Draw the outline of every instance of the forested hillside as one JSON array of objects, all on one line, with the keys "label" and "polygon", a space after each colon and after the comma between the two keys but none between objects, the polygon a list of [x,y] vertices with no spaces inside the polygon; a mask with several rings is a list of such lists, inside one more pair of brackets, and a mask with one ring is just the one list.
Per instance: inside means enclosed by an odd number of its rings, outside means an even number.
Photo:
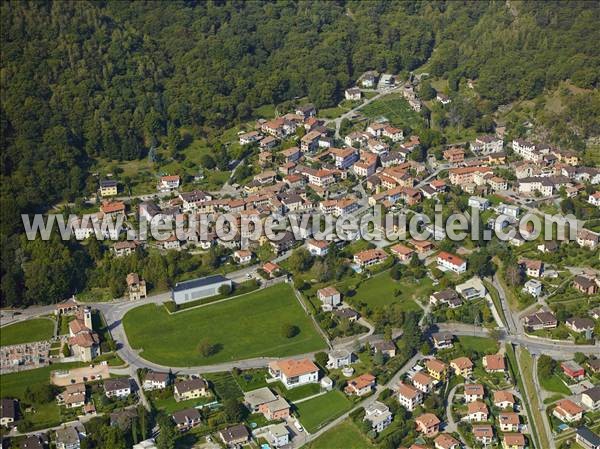
[{"label": "forested hillside", "polygon": [[[404,74],[426,64],[426,70],[436,76],[449,78],[451,87],[466,78],[477,80],[476,91],[494,107],[521,98],[532,98],[565,79],[582,88],[597,88],[600,75],[599,34],[600,10],[598,2],[428,2],[385,1],[297,1],[74,2],[4,2],[1,6],[1,182],[2,304],[54,301],[72,292],[85,275],[69,273],[86,264],[61,242],[52,243],[52,250],[43,250],[22,240],[20,213],[42,211],[61,199],[73,200],[93,181],[88,174],[91,163],[97,156],[124,161],[144,157],[152,144],[183,126],[199,131],[218,128],[251,118],[254,108],[306,96],[319,107],[334,105],[362,72],[372,69]],[[41,251],[55,258],[40,263],[31,255]],[[48,285],[52,285],[46,295],[38,294]]]}]

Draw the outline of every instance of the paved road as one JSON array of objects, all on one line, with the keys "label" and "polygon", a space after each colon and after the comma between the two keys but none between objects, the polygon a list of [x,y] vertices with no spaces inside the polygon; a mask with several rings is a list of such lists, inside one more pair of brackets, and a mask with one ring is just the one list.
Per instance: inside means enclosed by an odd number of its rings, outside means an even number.
[{"label": "paved road", "polygon": [[452,413],[452,407],[454,400],[455,393],[458,388],[464,385],[464,383],[461,383],[454,386],[450,391],[448,397],[446,408],[446,412],[447,424],[444,430],[444,432],[448,433],[452,433],[458,431],[457,424],[454,420]]},{"label": "paved road", "polygon": [[[580,352],[591,355],[600,355],[600,344],[590,345],[577,345],[566,342],[556,342],[541,338],[535,338],[524,334],[520,335],[507,334],[505,331],[500,331],[500,336],[499,341],[503,343],[511,343],[517,346],[527,347],[532,354],[545,354],[560,360],[571,359],[576,352]],[[452,333],[455,335],[485,337],[489,337],[489,332],[486,328],[460,323],[438,323],[436,325],[439,331]]]}]

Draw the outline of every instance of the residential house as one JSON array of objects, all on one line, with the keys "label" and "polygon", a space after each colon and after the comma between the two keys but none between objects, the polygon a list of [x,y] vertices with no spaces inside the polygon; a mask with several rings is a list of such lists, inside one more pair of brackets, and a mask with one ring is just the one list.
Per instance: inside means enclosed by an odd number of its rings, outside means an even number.
[{"label": "residential house", "polygon": [[359,396],[360,397],[365,396],[371,393],[375,387],[376,383],[376,378],[372,374],[366,373],[348,381],[346,386],[344,390],[346,394],[351,395]]},{"label": "residential house", "polygon": [[417,431],[422,434],[427,438],[431,438],[438,434],[440,427],[441,422],[437,416],[431,413],[424,413],[415,419],[415,423],[417,428]]},{"label": "residential house", "polygon": [[356,87],[354,87],[345,90],[345,96],[346,100],[354,101],[358,101],[361,99],[362,93],[360,89]]},{"label": "residential house", "polygon": [[585,449],[600,449],[600,436],[586,427],[579,427],[576,431],[576,436],[575,441]]},{"label": "residential house", "polygon": [[308,239],[306,243],[307,250],[309,251],[311,255],[316,256],[322,257],[327,255],[329,247],[330,242],[323,240]]},{"label": "residential house", "polygon": [[486,446],[492,443],[494,439],[494,431],[492,426],[487,424],[476,424],[472,426],[472,432],[476,442]]},{"label": "residential house", "polygon": [[425,363],[425,367],[429,375],[438,381],[445,379],[447,374],[447,365],[443,362],[434,358],[432,359],[428,359]]},{"label": "residential house", "polygon": [[415,388],[416,388],[423,393],[430,393],[433,389],[434,379],[429,375],[422,372],[417,372],[412,376],[411,381]]},{"label": "residential house", "polygon": [[209,396],[210,392],[207,382],[201,378],[190,378],[192,379],[183,380],[176,382],[174,388],[174,396],[177,402],[197,398]]},{"label": "residential house", "polygon": [[289,439],[290,433],[288,429],[284,423],[278,423],[254,431],[253,434],[257,436],[264,437],[269,443],[273,447],[277,448],[287,446],[289,443]]},{"label": "residential house", "polygon": [[476,276],[472,278],[461,284],[456,285],[455,289],[464,299],[469,301],[475,299],[481,298],[485,296],[487,291],[480,278]]},{"label": "residential house", "polygon": [[341,295],[339,291],[331,286],[327,286],[329,287],[322,288],[317,291],[317,295],[322,304],[322,309],[326,311],[330,311],[337,307],[341,304]]},{"label": "residential house", "polygon": [[552,413],[555,417],[564,422],[570,423],[582,420],[584,409],[579,406],[569,399],[562,399],[556,403],[556,405]]},{"label": "residential house", "polygon": [[591,333],[595,327],[595,323],[592,319],[583,317],[573,317],[566,320],[565,325],[570,329],[575,332],[580,333]]},{"label": "residential house", "polygon": [[131,301],[139,300],[147,297],[146,286],[145,280],[141,278],[137,273],[129,273],[126,278],[127,290],[127,295]]},{"label": "residential house", "polygon": [[106,201],[100,205],[100,210],[105,217],[111,218],[115,218],[118,216],[125,216],[125,203],[120,201],[114,201],[110,202]]},{"label": "residential house", "polygon": [[56,397],[57,401],[59,405],[64,405],[67,409],[83,407],[86,401],[86,388],[84,383],[74,383],[66,386],[65,390]]},{"label": "residential house", "polygon": [[381,352],[386,358],[392,358],[396,356],[396,352],[397,350],[396,346],[393,341],[387,340],[383,340],[372,343],[372,347],[374,352],[375,353]]},{"label": "residential house", "polygon": [[316,113],[316,108],[312,103],[311,105],[310,103],[305,105],[296,107],[296,109],[295,113],[300,116],[305,120],[306,120],[312,117],[316,117],[317,111]]},{"label": "residential house", "polygon": [[236,250],[233,254],[233,258],[238,264],[243,265],[250,263],[252,260],[253,255],[251,251],[247,250],[245,250],[239,249],[241,250]]},{"label": "residential house", "polygon": [[500,354],[495,354],[493,355],[488,355],[484,356],[483,361],[483,366],[487,372],[504,372],[506,369],[505,363],[504,356]]},{"label": "residential house", "polygon": [[576,275],[573,281],[573,287],[582,293],[589,295],[593,295],[597,293],[600,289],[599,283],[597,279],[588,276],[580,275]]},{"label": "residential house", "polygon": [[[488,167],[461,167],[457,168],[449,169],[449,180],[452,185],[457,185],[462,187],[466,186],[470,184],[476,184],[476,176],[482,177],[486,174],[493,174],[493,170]],[[477,180],[477,182],[481,185],[485,182],[483,178],[481,178],[481,181]]]},{"label": "residential house", "polygon": [[387,125],[383,128],[382,132],[382,136],[391,140],[394,142],[398,142],[402,140],[404,138],[403,131],[400,129]]},{"label": "residential house", "polygon": [[450,363],[450,367],[454,370],[455,375],[465,377],[467,377],[471,375],[473,371],[473,364],[471,360],[467,357],[462,356],[452,360]]},{"label": "residential house", "polygon": [[223,429],[219,431],[219,435],[224,444],[229,447],[237,447],[247,443],[250,439],[250,435],[246,428],[243,424],[240,424]]},{"label": "residential house", "polygon": [[0,426],[6,427],[8,428],[12,427],[14,423],[17,419],[17,402],[15,399],[7,398],[2,398],[0,401]]},{"label": "residential house", "polygon": [[520,433],[506,433],[503,435],[502,446],[503,449],[524,449],[526,445],[526,441],[524,435]]},{"label": "residential house", "polygon": [[137,245],[134,241],[123,241],[115,242],[113,246],[113,251],[116,257],[121,257],[129,255],[136,251]]},{"label": "residential house", "polygon": [[453,147],[448,149],[443,152],[443,158],[452,164],[459,164],[464,162],[465,156],[465,151],[461,148]]},{"label": "residential house", "polygon": [[479,384],[464,384],[464,397],[465,403],[470,403],[483,400],[484,394],[484,389],[483,385]]},{"label": "residential house", "polygon": [[459,257],[448,252],[442,251],[437,256],[436,260],[439,268],[443,270],[449,270],[454,272],[460,274],[466,271],[467,267],[466,261]]},{"label": "residential house", "polygon": [[484,135],[476,138],[476,139],[470,146],[471,150],[476,153],[487,154],[493,153],[502,152],[503,148],[503,141],[501,138],[491,135]]},{"label": "residential house", "polygon": [[100,183],[100,196],[104,197],[113,196],[117,195],[118,191],[118,185],[117,181],[113,180],[101,180]]},{"label": "residential house", "polygon": [[248,145],[258,141],[262,139],[262,135],[258,132],[257,131],[253,131],[239,135],[239,143],[242,145]]},{"label": "residential house", "polygon": [[386,405],[379,401],[375,401],[375,402],[365,408],[365,413],[364,420],[369,421],[371,424],[372,430],[378,433],[381,432],[391,424],[393,416],[389,409]]},{"label": "residential house", "polygon": [[409,411],[413,411],[418,405],[422,403],[423,399],[423,393],[419,390],[411,385],[400,382],[397,388],[398,400],[400,404]]},{"label": "residential house", "polygon": [[321,135],[321,132],[314,130],[304,135],[301,139],[301,151],[306,153],[308,152],[312,152],[318,148],[318,142]]},{"label": "residential house", "polygon": [[577,242],[579,246],[588,248],[593,251],[598,245],[600,241],[600,234],[595,233],[586,229],[580,229],[577,235]]},{"label": "residential house", "polygon": [[471,196],[468,200],[468,206],[472,208],[475,208],[481,211],[483,211],[487,210],[490,206],[491,205],[490,201],[486,198],[484,198],[476,196]]},{"label": "residential house", "polygon": [[549,311],[542,310],[526,316],[524,318],[524,324],[528,327],[533,330],[547,329],[556,328],[558,324],[557,320],[553,313]]},{"label": "residential house", "polygon": [[75,426],[67,426],[59,428],[55,432],[55,441],[56,449],[79,449],[81,445],[80,436]]},{"label": "residential house", "polygon": [[148,371],[143,381],[142,388],[147,391],[157,390],[161,390],[166,388],[170,383],[171,377],[169,373],[153,371]]},{"label": "residential house", "polygon": [[508,412],[504,411],[498,415],[498,419],[501,432],[516,432],[519,430],[520,422],[519,414],[515,412],[509,411]]},{"label": "residential house", "polygon": [[446,105],[450,103],[451,102],[450,98],[446,95],[440,92],[438,92],[436,96],[436,100],[442,104],[442,105]]},{"label": "residential house", "polygon": [[46,449],[49,445],[48,436],[45,434],[38,434],[34,435],[31,435],[24,438],[20,443],[20,449]]},{"label": "residential house", "polygon": [[131,378],[112,378],[104,380],[104,386],[105,396],[109,398],[123,398],[128,397],[131,393]]},{"label": "residential house", "polygon": [[445,349],[453,347],[454,335],[449,333],[434,333],[432,336],[433,345],[435,349]]},{"label": "residential house", "polygon": [[479,422],[488,420],[489,413],[486,404],[480,401],[475,401],[467,404],[467,411],[466,420],[470,422]]},{"label": "residential house", "polygon": [[434,445],[435,449],[458,449],[461,447],[461,443],[449,434],[444,433],[437,436],[434,441]]},{"label": "residential house", "polygon": [[338,369],[351,364],[352,362],[352,352],[344,349],[339,349],[331,351],[328,355],[327,369]]},{"label": "residential house", "polygon": [[598,191],[594,193],[589,195],[588,200],[589,203],[595,206],[600,207],[600,191]]},{"label": "residential house", "polygon": [[366,268],[371,266],[385,262],[388,256],[388,254],[383,250],[377,248],[375,249],[370,249],[362,251],[354,255],[353,262],[362,268]]},{"label": "residential house", "polygon": [[583,367],[573,360],[561,362],[561,368],[564,374],[568,377],[574,380],[579,381],[585,379],[585,371]]},{"label": "residential house", "polygon": [[581,400],[582,404],[587,408],[594,411],[600,410],[600,386],[596,386],[586,390],[582,393]]},{"label": "residential house", "polygon": [[203,204],[209,202],[213,199],[211,195],[201,191],[195,190],[188,192],[183,192],[179,194],[179,198],[182,203],[182,211],[185,213],[193,212],[197,212],[201,208]]},{"label": "residential house", "polygon": [[295,360],[296,359],[279,360],[271,362],[268,367],[269,373],[273,378],[281,380],[284,385],[288,388],[292,388],[298,386],[310,383],[318,383],[319,369],[313,362],[306,358],[305,359]]},{"label": "residential house", "polygon": [[346,319],[350,322],[356,322],[359,318],[359,313],[350,308],[344,308],[342,309],[338,309],[333,311],[333,315],[340,319]]},{"label": "residential house", "polygon": [[180,187],[180,177],[177,175],[167,175],[160,178],[158,186],[158,190],[162,192],[167,192],[175,190]]},{"label": "residential house", "polygon": [[493,395],[493,404],[497,407],[503,409],[509,409],[507,408],[514,409],[515,402],[514,395],[509,391],[495,391]]},{"label": "residential house", "polygon": [[172,414],[172,418],[178,430],[182,431],[186,431],[200,424],[201,420],[201,416],[199,412],[196,408],[190,408],[178,411],[177,411]]},{"label": "residential house", "polygon": [[536,298],[540,296],[542,292],[543,285],[542,284],[539,280],[535,279],[531,279],[527,281],[526,281],[523,287],[523,291],[531,295]]},{"label": "residential house", "polygon": [[270,261],[263,264],[262,269],[269,277],[270,278],[275,277],[281,269],[282,268],[278,265]]},{"label": "residential house", "polygon": [[521,267],[525,272],[528,277],[539,278],[541,277],[543,272],[544,266],[543,262],[539,260],[534,260],[523,258],[518,262]]},{"label": "residential house", "polygon": [[414,250],[402,244],[397,244],[392,246],[390,250],[392,254],[396,256],[401,262],[406,262],[410,261],[415,252]]}]

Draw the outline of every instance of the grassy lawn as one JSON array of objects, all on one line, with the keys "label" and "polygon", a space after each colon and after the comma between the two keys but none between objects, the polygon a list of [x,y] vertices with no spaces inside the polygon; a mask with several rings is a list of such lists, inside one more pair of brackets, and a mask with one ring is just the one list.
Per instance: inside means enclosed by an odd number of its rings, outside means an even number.
[{"label": "grassy lawn", "polygon": [[483,283],[486,289],[489,293],[492,299],[493,304],[497,311],[504,326],[507,326],[507,323],[503,308],[500,300],[499,295],[496,289],[492,284],[487,281],[483,280]]},{"label": "grassy lawn", "polygon": [[287,400],[292,402],[320,393],[321,389],[319,384],[308,384],[297,387],[291,389],[287,389],[280,383],[276,383],[278,384],[273,384],[280,394],[284,396]]},{"label": "grassy lawn", "polygon": [[[354,296],[352,297],[351,302],[363,302],[373,309],[381,308],[386,305],[397,303],[402,305],[405,311],[413,311],[420,312],[421,308],[414,302],[416,299],[429,296],[433,291],[433,287],[430,278],[422,279],[417,283],[406,280],[394,281],[389,275],[389,271],[385,271],[372,277],[361,283]],[[398,292],[398,296],[394,295]]]},{"label": "grassy lawn", "polygon": [[331,421],[345,412],[352,408],[352,404],[348,398],[340,391],[334,390],[326,394],[310,400],[295,405],[296,409],[296,413],[301,422],[308,432],[313,433],[325,424]]},{"label": "grassy lawn", "polygon": [[459,336],[458,339],[463,349],[468,352],[472,352],[475,351],[480,353],[493,354],[497,353],[499,349],[499,346],[497,341],[491,338],[478,337],[470,336]]},{"label": "grassy lawn", "polygon": [[[225,302],[194,309],[170,316],[162,306],[150,305],[141,306],[127,313],[124,318],[124,325],[132,347],[143,349],[142,357],[154,362],[170,366],[187,366],[211,364],[263,356],[282,357],[314,351],[325,348],[325,343],[294,297],[291,287],[286,284],[279,284],[272,287],[262,290]],[[205,339],[216,348],[216,354],[206,357],[196,348]],[[282,334],[282,326],[289,323],[297,326],[300,331],[295,337],[287,338]]]},{"label": "grassy lawn", "polygon": [[41,318],[43,319],[33,319],[13,324],[2,328],[0,332],[0,346],[12,345],[32,342],[46,340],[50,339],[53,335],[54,329],[54,321],[50,319]]},{"label": "grassy lawn", "polygon": [[215,398],[212,396],[205,398],[192,399],[190,400],[177,402],[173,396],[163,399],[156,399],[152,400],[152,406],[158,410],[162,410],[169,414],[179,410],[183,410],[189,408],[195,407],[201,405],[212,402]]},{"label": "grassy lawn", "polygon": [[321,118],[330,119],[334,119],[338,117],[347,111],[347,109],[337,106],[335,107],[322,109],[318,111],[318,117]]},{"label": "grassy lawn", "polygon": [[[2,397],[9,397],[18,399],[24,401],[25,390],[30,385],[49,384],[51,371],[82,366],[80,363],[70,363],[68,364],[59,364],[31,370],[15,373],[7,374],[0,376],[0,390]],[[29,413],[25,413],[25,417],[30,421],[34,429],[40,429],[54,426],[60,424],[61,420],[61,410],[54,400],[48,403],[33,405],[33,412]]]},{"label": "grassy lawn", "polygon": [[215,393],[220,400],[223,401],[230,398],[243,398],[243,393],[235,379],[230,372],[225,372],[223,373],[212,373],[204,375],[204,376],[210,383]]},{"label": "grassy lawn", "polygon": [[309,449],[368,449],[376,447],[371,444],[371,443],[356,426],[352,421],[347,420],[322,435],[306,447]]},{"label": "grassy lawn", "polygon": [[374,101],[359,110],[362,114],[370,118],[386,117],[394,126],[409,126],[412,128],[419,128],[423,126],[423,122],[420,114],[411,109],[407,101],[403,98],[401,94],[395,93],[383,97]]},{"label": "grassy lawn", "polygon": [[529,415],[533,421],[529,424],[533,426],[531,429],[532,434],[536,435],[540,447],[545,448],[551,447],[550,446],[545,430],[542,413],[539,409],[538,404],[539,404],[537,391],[534,385],[532,374],[533,372],[533,360],[530,353],[521,347],[521,351],[517,355],[521,370],[524,375],[522,380],[526,388],[526,392],[522,390],[522,393],[526,393],[527,397],[524,400]]},{"label": "grassy lawn", "polygon": [[569,389],[555,373],[551,376],[546,378],[540,376],[539,379],[540,385],[547,391],[566,395],[570,395],[571,393]]}]

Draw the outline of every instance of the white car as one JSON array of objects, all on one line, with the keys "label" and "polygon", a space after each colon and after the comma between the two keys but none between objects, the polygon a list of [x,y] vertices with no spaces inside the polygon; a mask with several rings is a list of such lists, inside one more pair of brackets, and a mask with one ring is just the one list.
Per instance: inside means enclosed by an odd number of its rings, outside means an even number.
[{"label": "white car", "polygon": [[294,423],[294,424],[296,428],[299,432],[303,432],[304,429],[303,428],[299,421],[296,420]]}]

